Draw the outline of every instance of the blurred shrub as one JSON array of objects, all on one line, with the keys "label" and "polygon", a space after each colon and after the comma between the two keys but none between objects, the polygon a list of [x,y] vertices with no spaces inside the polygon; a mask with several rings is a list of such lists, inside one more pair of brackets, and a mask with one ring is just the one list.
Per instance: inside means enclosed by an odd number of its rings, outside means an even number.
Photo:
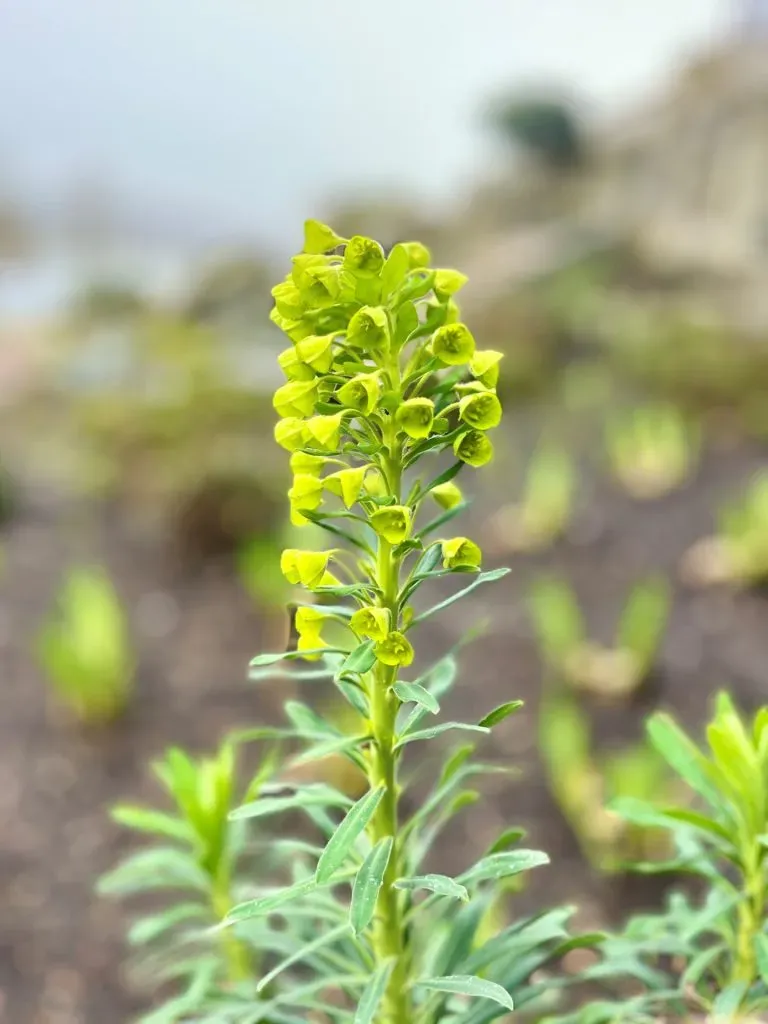
[{"label": "blurred shrub", "polygon": [[274,415],[269,399],[231,372],[226,336],[209,326],[167,313],[148,311],[121,334],[128,353],[115,372],[70,400],[72,418],[84,456],[84,484],[102,493],[112,495],[170,531],[179,554],[194,561],[236,550],[241,541],[260,529],[270,530],[276,521],[275,498],[282,480],[279,464],[270,447],[267,456],[255,459],[253,453],[271,433]]},{"label": "blurred shrub", "polygon": [[253,324],[262,320],[270,305],[269,299],[272,277],[270,268],[259,258],[248,255],[233,255],[216,262],[205,268],[189,290],[187,298],[183,306],[183,314],[191,320],[239,327]]},{"label": "blurred shrub", "polygon": [[768,348],[757,340],[719,324],[698,320],[692,315],[673,310],[635,309],[614,310],[612,337],[604,339],[620,368],[654,391],[704,413],[727,409],[742,414],[753,408],[756,396],[764,396],[768,387]]},{"label": "blurred shrub", "polygon": [[101,568],[75,568],[70,573],[59,594],[56,611],[42,629],[38,641],[38,653],[41,664],[53,689],[83,722],[97,724],[111,720],[122,713],[129,700],[133,684],[134,664],[124,613],[118,597],[106,573]]},{"label": "blurred shrub", "polygon": [[587,156],[587,146],[579,116],[574,108],[568,103],[558,99],[532,95],[517,97],[513,96],[497,100],[490,104],[486,114],[487,121],[503,139],[534,158],[537,162],[552,170],[566,171],[581,167]]}]

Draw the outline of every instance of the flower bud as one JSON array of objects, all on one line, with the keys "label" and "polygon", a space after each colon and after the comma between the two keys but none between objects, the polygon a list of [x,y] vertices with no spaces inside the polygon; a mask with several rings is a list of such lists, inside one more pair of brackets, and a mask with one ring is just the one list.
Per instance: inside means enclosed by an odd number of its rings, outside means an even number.
[{"label": "flower bud", "polygon": [[288,491],[288,496],[290,503],[291,521],[293,525],[305,525],[308,520],[301,513],[305,510],[314,511],[321,505],[323,494],[323,481],[317,476],[300,473],[294,477],[293,485]]},{"label": "flower bud", "polygon": [[279,387],[273,397],[273,406],[282,418],[309,416],[313,413],[317,397],[317,384],[316,380],[304,381],[295,380],[287,383]]},{"label": "flower bud", "polygon": [[431,261],[431,254],[428,248],[418,241],[412,241],[401,243],[408,254],[410,265],[410,269],[418,269],[428,267]]},{"label": "flower bud", "polygon": [[374,240],[363,236],[354,236],[347,243],[344,256],[344,267],[359,277],[374,277],[380,273],[385,261],[384,253],[380,244]]},{"label": "flower bud", "polygon": [[314,455],[298,451],[292,454],[290,460],[290,465],[291,471],[295,474],[304,474],[319,477],[326,462],[326,460],[321,456]]},{"label": "flower bud", "polygon": [[469,425],[481,430],[487,430],[497,426],[501,422],[502,410],[498,397],[492,391],[486,391],[481,393],[468,394],[460,400],[459,407],[460,417]]},{"label": "flower bud", "polygon": [[283,575],[289,583],[296,585],[300,584],[308,589],[312,590],[319,586],[327,586],[336,585],[339,581],[326,569],[334,551],[310,551],[295,549],[285,549],[281,555],[280,567]]},{"label": "flower bud", "polygon": [[466,537],[460,537],[441,541],[444,569],[476,568],[480,566],[482,559],[482,552],[478,545]]},{"label": "flower bud", "polygon": [[381,378],[378,372],[364,374],[358,374],[342,386],[336,394],[342,404],[366,416],[373,412],[379,400],[381,389]]},{"label": "flower bud", "polygon": [[319,373],[328,373],[333,360],[332,346],[333,342],[333,335],[312,335],[296,343],[296,352],[300,361]]},{"label": "flower bud", "polygon": [[390,623],[390,612],[385,608],[374,606],[359,608],[351,617],[350,625],[354,632],[361,636],[378,641],[382,641],[386,639],[389,633]]},{"label": "flower bud", "polygon": [[414,439],[423,439],[429,436],[434,420],[434,404],[432,400],[424,397],[417,397],[406,400],[399,405],[396,415],[396,421],[399,427],[410,437]]},{"label": "flower bud", "polygon": [[407,506],[392,505],[375,511],[370,518],[371,525],[377,534],[393,545],[399,544],[409,536],[412,522],[412,509]]},{"label": "flower bud", "polygon": [[305,421],[296,417],[285,417],[276,424],[274,430],[274,436],[277,443],[287,450],[293,452],[305,446],[311,440]]},{"label": "flower bud", "polygon": [[447,482],[433,487],[430,492],[431,495],[438,505],[447,510],[451,509],[463,501],[463,496],[459,487],[452,481]]},{"label": "flower bud", "polygon": [[484,433],[476,429],[472,429],[458,437],[454,443],[453,448],[455,455],[464,462],[474,467],[479,467],[488,463],[493,458],[493,446]]},{"label": "flower bud", "polygon": [[450,323],[438,328],[432,339],[432,350],[434,355],[447,365],[461,365],[468,362],[474,354],[475,348],[474,338],[464,323]]},{"label": "flower bud", "polygon": [[288,318],[280,313],[276,306],[269,313],[270,320],[274,323],[295,343],[312,334],[312,327],[305,321],[301,319]]},{"label": "flower bud", "polygon": [[444,300],[450,297],[458,291],[466,284],[468,279],[466,275],[456,270],[450,269],[439,269],[435,271],[434,290],[435,294],[439,299]]},{"label": "flower bud", "polygon": [[341,287],[338,264],[332,264],[329,257],[321,255],[302,255],[293,257],[294,268],[291,277],[305,308],[314,309],[323,308],[337,301]]},{"label": "flower bud", "polygon": [[341,497],[344,504],[349,510],[357,501],[362,491],[365,477],[368,470],[367,466],[346,469],[335,472],[324,478],[323,483],[326,489],[330,492]]},{"label": "flower bud", "polygon": [[350,320],[347,331],[347,344],[373,354],[382,354],[388,349],[390,340],[389,323],[386,311],[382,307],[366,306],[358,310]]},{"label": "flower bud", "polygon": [[306,421],[305,426],[312,440],[321,448],[331,451],[338,449],[341,429],[343,418],[342,413],[331,415],[317,415]]},{"label": "flower bud", "polygon": [[303,250],[305,254],[324,254],[336,248],[345,241],[328,226],[316,220],[305,220],[304,229],[304,245]]},{"label": "flower bud", "polygon": [[470,362],[470,373],[489,388],[497,386],[499,375],[499,364],[504,354],[494,350],[481,350],[476,351]]},{"label": "flower bud", "polygon": [[315,375],[310,366],[304,364],[299,357],[296,348],[292,346],[282,352],[278,355],[278,362],[287,378],[292,381],[306,381],[313,380]]},{"label": "flower bud", "polygon": [[364,479],[364,486],[367,493],[372,496],[381,498],[387,494],[387,487],[386,482],[381,472],[376,467],[371,467],[367,472]]},{"label": "flower bud", "polygon": [[414,661],[414,651],[412,646],[405,636],[396,630],[388,634],[386,638],[375,644],[375,653],[378,660],[387,666],[408,666]]},{"label": "flower bud", "polygon": [[[322,638],[321,633],[322,627],[327,617],[320,608],[308,607],[298,607],[295,614],[295,627],[298,634],[297,651],[311,651],[330,646]],[[316,660],[320,658],[321,654],[307,655],[307,660]]]},{"label": "flower bud", "polygon": [[305,307],[299,290],[295,283],[290,276],[285,280],[272,288],[271,293],[275,301],[275,307],[280,315],[290,320],[300,320],[303,316]]}]

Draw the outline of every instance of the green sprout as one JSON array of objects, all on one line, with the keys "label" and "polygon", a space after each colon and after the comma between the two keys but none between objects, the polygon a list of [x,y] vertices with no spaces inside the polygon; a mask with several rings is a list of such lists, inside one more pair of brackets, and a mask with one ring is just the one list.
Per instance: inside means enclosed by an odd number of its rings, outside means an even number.
[{"label": "green sprout", "polygon": [[530,608],[543,657],[547,665],[560,680],[572,688],[604,697],[624,699],[637,690],[647,679],[652,670],[666,630],[670,605],[670,595],[668,583],[662,577],[652,577],[636,584],[629,594],[618,621],[614,643],[607,647],[590,640],[581,610],[574,592],[564,581],[554,578],[545,578],[536,582],[530,593]]},{"label": "green sprout", "polygon": [[[232,985],[248,977],[257,966],[253,948],[240,939],[236,929],[212,934],[211,928],[223,920],[235,904],[245,885],[245,869],[253,856],[242,823],[229,818],[237,804],[257,799],[275,763],[269,756],[242,795],[238,792],[236,744],[225,740],[215,756],[195,760],[175,747],[153,765],[153,772],[174,805],[171,811],[132,805],[118,805],[111,810],[113,820],[131,831],[163,841],[163,846],[145,847],[127,858],[99,881],[102,894],[121,897],[139,895],[155,890],[184,892],[184,899],[136,920],[128,934],[129,946],[143,951],[144,972],[161,965],[164,979],[177,982],[195,976],[199,963],[190,955],[195,952],[204,964],[212,949],[220,951],[219,974]],[[157,1020],[178,1020],[172,1014],[185,1006],[184,997],[175,997],[158,1012]]]},{"label": "green sprout", "polygon": [[683,483],[690,475],[695,465],[699,447],[699,432],[674,405],[653,404],[617,416],[608,423],[606,430],[606,449],[613,474],[631,496],[640,500],[649,500],[663,496]]},{"label": "green sprout", "polygon": [[38,656],[49,683],[60,699],[70,707],[81,721],[96,724],[113,720],[124,711],[131,697],[135,667],[124,613],[119,599],[106,573],[99,568],[76,568],[71,571],[60,592],[57,611],[42,628],[37,643]]},{"label": "green sprout", "polygon": [[576,483],[576,475],[571,458],[565,451],[551,444],[541,444],[533,455],[527,469],[522,499],[499,510],[493,518],[491,527],[501,547],[509,551],[527,551],[543,549],[566,531],[571,517]]},{"label": "green sprout", "polygon": [[566,583],[556,579],[540,579],[530,594],[530,608],[547,673],[539,710],[539,747],[553,795],[573,830],[587,859],[600,870],[617,871],[625,860],[658,850],[657,837],[622,821],[606,807],[615,796],[651,797],[666,785],[664,764],[644,740],[619,751],[596,751],[589,713],[579,702],[578,693],[585,692],[604,697],[625,699],[641,685],[652,669],[666,623],[670,598],[665,581],[653,578],[633,587],[619,620],[615,646],[609,649],[590,641],[576,597]]},{"label": "green sprout", "polygon": [[721,693],[707,731],[708,750],[700,748],[666,713],[655,713],[646,724],[649,741],[695,800],[697,805],[659,804],[658,800],[627,798],[615,801],[613,811],[635,826],[665,831],[674,841],[677,853],[669,863],[636,865],[642,871],[678,870],[697,876],[704,894],[696,898],[673,892],[664,911],[633,918],[624,932],[606,939],[599,964],[583,973],[582,980],[610,977],[613,967],[631,986],[631,994],[594,1003],[561,1020],[561,1024],[627,1024],[660,1019],[744,1021],[763,1019],[768,1008],[768,939],[766,931],[768,801],[766,791],[768,772],[768,708],[763,707],[746,724],[727,694]]},{"label": "green sprout", "polygon": [[768,579],[768,472],[755,474],[744,496],[722,508],[717,535],[700,540],[687,552],[683,562],[683,574],[694,584],[705,585],[727,583],[739,586],[748,586],[758,584]]}]

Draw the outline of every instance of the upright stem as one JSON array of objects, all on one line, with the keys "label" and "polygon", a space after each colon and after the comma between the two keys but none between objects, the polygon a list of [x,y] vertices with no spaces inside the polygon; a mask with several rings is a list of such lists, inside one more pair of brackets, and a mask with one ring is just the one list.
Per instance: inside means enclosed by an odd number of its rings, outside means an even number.
[{"label": "upright stem", "polygon": [[[233,984],[246,980],[252,976],[252,966],[247,949],[236,937],[230,929],[224,929],[221,933],[221,940],[222,952],[227,965],[228,980]],[[228,872],[220,869],[212,881],[211,905],[217,920],[223,920],[232,908],[234,904],[231,894]]]},{"label": "upright stem", "polygon": [[744,876],[744,899],[739,903],[736,951],[736,957],[732,971],[732,981],[739,981],[751,984],[757,975],[757,968],[754,938],[762,930],[765,910],[766,896],[765,869],[760,855],[755,856],[754,850],[749,850],[749,856],[745,859]]},{"label": "upright stem", "polygon": [[[393,748],[396,737],[396,717],[399,704],[392,690],[397,674],[397,668],[378,663],[373,672],[371,699],[371,722],[374,741],[371,765],[371,786],[385,786],[385,792],[372,823],[373,841],[392,836],[393,848],[378,899],[372,946],[378,963],[393,958],[394,965],[383,1007],[385,1024],[410,1024],[412,1017],[411,997],[408,989],[409,971],[408,953],[404,927],[402,902],[393,884],[401,874],[402,859],[399,838],[397,763]],[[400,560],[393,552],[392,544],[379,537],[377,556],[377,580],[382,595],[379,603],[390,612],[391,629],[398,629],[398,600],[400,585]],[[396,445],[393,430],[384,467],[390,492],[400,502],[401,480],[401,454]]]}]

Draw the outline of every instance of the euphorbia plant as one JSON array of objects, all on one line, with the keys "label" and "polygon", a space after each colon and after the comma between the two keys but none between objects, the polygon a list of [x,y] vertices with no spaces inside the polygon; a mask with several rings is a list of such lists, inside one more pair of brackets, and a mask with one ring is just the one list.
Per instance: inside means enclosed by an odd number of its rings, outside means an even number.
[{"label": "euphorbia plant", "polygon": [[[227,915],[233,927],[255,918],[284,915],[297,946],[257,984],[266,1001],[236,1020],[307,1021],[310,1011],[355,1024],[483,1024],[500,1016],[543,993],[546,982],[530,983],[531,972],[557,954],[568,912],[542,930],[522,921],[491,937],[480,931],[500,882],[548,860],[543,853],[517,848],[522,833],[510,831],[456,878],[434,873],[424,864],[436,837],[455,814],[478,795],[461,787],[467,778],[498,767],[471,763],[473,743],[451,750],[427,800],[412,814],[403,813],[404,755],[410,747],[452,730],[484,735],[520,706],[512,700],[470,723],[424,721],[440,714],[440,699],[454,681],[457,667],[451,654],[412,678],[420,623],[481,584],[500,578],[507,570],[481,571],[482,551],[473,539],[446,531],[465,504],[454,479],[464,468],[485,466],[494,454],[489,432],[501,422],[501,407],[495,391],[500,354],[478,349],[453,297],[466,281],[456,270],[429,269],[429,252],[418,243],[397,244],[387,256],[375,240],[359,237],[344,240],[322,224],[307,222],[304,248],[285,280],[274,289],[273,319],[292,341],[278,359],[288,379],[275,393],[276,441],[289,451],[294,477],[289,493],[293,523],[317,522],[329,532],[335,545],[324,550],[284,550],[281,565],[286,579],[306,592],[295,611],[296,650],[255,658],[251,678],[272,678],[292,662],[295,679],[331,680],[356,711],[359,729],[349,736],[298,700],[285,705],[292,727],[277,734],[309,744],[287,767],[341,752],[365,775],[365,794],[355,802],[331,787],[302,790],[288,774],[261,798],[235,812],[239,819],[262,815],[263,803],[291,781],[290,806],[307,812],[323,837],[315,857],[294,865],[292,883],[283,889],[262,889]],[[432,608],[416,607],[422,586],[450,574],[469,579],[467,585]],[[448,462],[423,472],[442,455]]]}]

